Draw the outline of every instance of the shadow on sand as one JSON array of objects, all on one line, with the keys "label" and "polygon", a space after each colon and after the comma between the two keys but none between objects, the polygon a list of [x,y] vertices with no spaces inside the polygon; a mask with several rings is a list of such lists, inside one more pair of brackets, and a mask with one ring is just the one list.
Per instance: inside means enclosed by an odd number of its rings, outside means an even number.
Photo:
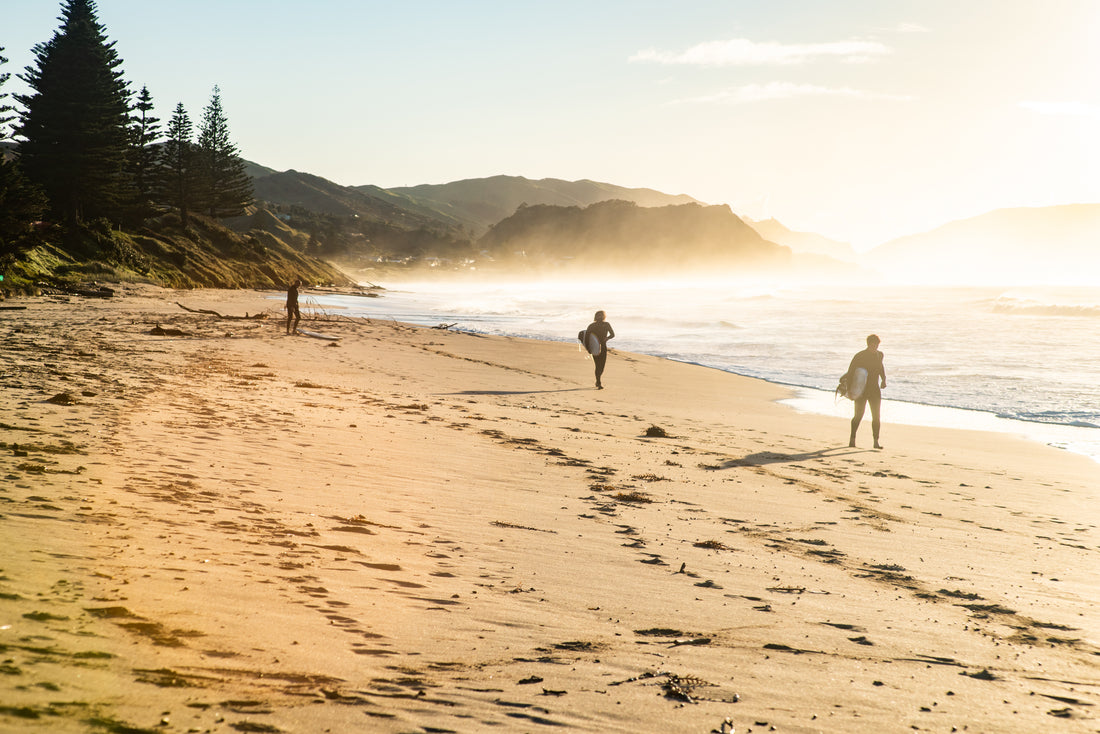
[{"label": "shadow on sand", "polygon": [[869,452],[869,449],[852,448],[847,446],[842,446],[801,453],[789,454],[767,451],[759,452],[747,455],[739,459],[731,459],[711,468],[717,470],[749,466],[760,466],[772,464],[797,463],[829,457],[836,457]]},{"label": "shadow on sand", "polygon": [[512,395],[526,395],[556,393],[590,390],[594,390],[594,388],[577,387],[573,388],[550,390],[508,391],[502,390],[468,390],[451,393],[445,393],[449,395],[493,395],[497,396]]}]

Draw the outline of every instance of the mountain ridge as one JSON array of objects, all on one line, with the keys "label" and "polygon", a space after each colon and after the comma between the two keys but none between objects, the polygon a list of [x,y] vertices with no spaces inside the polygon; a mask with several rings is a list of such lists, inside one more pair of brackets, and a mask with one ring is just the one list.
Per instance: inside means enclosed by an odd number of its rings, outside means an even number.
[{"label": "mountain ridge", "polygon": [[513,215],[495,224],[479,241],[479,247],[501,264],[609,276],[659,272],[713,272],[717,267],[733,274],[771,270],[787,270],[793,263],[790,249],[764,239],[725,205],[683,204],[644,208],[632,202],[607,200],[584,207],[541,204],[520,206]]},{"label": "mountain ridge", "polygon": [[483,234],[493,225],[514,213],[521,204],[533,205],[586,206],[608,200],[629,201],[644,207],[661,206],[701,202],[684,194],[667,194],[650,188],[632,188],[586,179],[571,181],[554,178],[531,179],[521,176],[502,175],[488,177],[464,179],[443,184],[425,184],[409,187],[398,187],[389,190],[423,201],[432,202],[470,225],[475,236]]},{"label": "mountain ridge", "polygon": [[[934,229],[897,238],[858,254],[851,245],[816,233],[794,231],[775,219],[743,220],[765,240],[787,247],[808,267],[816,262],[835,272],[838,262],[858,265],[860,273],[874,275],[871,268],[887,280],[921,282],[1013,281],[1036,275],[1045,281],[1066,280],[1066,273],[1083,281],[1082,269],[1100,272],[1100,257],[1092,256],[1100,239],[1100,204],[1081,203],[1040,207],[1006,207],[945,223]],[[441,241],[453,255],[462,249],[456,243],[466,241],[470,257],[479,239],[523,206],[585,207],[605,201],[624,200],[646,208],[703,203],[685,194],[668,194],[651,189],[624,187],[588,179],[573,181],[551,178],[535,179],[510,175],[463,179],[443,184],[425,184],[387,189],[372,185],[345,187],[311,175],[292,172],[268,173],[257,180],[257,196],[277,204],[292,201],[287,189],[273,194],[270,186],[289,174],[304,179],[296,184],[318,196],[331,197],[326,207],[300,196],[295,201],[327,211],[378,217],[395,230],[424,230],[434,233],[430,237],[408,238],[395,255],[419,257],[444,254],[435,250]],[[386,248],[386,232],[375,232],[372,240],[380,257]],[[257,166],[259,172],[272,170]]]},{"label": "mountain ridge", "polygon": [[880,271],[899,280],[959,283],[995,283],[1018,282],[1053,283],[1096,283],[1100,272],[1100,203],[1080,203],[1037,207],[1016,207],[996,209],[973,217],[952,221],[928,231],[894,239],[865,253],[866,262]]},{"label": "mountain ridge", "polygon": [[766,239],[788,247],[799,253],[827,256],[842,261],[853,262],[859,258],[851,244],[835,240],[817,233],[797,231],[792,230],[774,218],[763,220],[756,220],[746,217],[741,218]]}]

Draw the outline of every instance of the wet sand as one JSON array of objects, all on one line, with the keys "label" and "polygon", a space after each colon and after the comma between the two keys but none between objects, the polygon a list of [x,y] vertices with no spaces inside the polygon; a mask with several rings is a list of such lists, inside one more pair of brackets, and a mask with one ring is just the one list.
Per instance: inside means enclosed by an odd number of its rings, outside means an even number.
[{"label": "wet sand", "polygon": [[[49,298],[6,301],[27,310],[2,310],[4,411],[0,439],[0,732],[466,732],[489,731],[686,732],[1100,731],[1100,466],[1082,456],[996,434],[883,425],[884,452],[847,448],[847,422],[777,406],[783,388],[726,373],[612,350],[601,392],[576,345],[479,336],[375,320],[303,321],[302,327],[340,337],[339,341],[285,336],[279,301],[259,292],[171,291],[131,286],[120,299]],[[177,306],[239,316],[267,311],[271,319],[223,319]]]}]

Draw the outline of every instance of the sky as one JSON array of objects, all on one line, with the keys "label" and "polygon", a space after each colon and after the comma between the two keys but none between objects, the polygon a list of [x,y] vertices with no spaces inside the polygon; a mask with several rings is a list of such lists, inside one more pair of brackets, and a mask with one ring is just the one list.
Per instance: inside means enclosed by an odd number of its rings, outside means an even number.
[{"label": "sky", "polygon": [[[999,208],[1100,202],[1100,0],[400,0],[263,0],[98,0],[98,14],[133,90],[147,86],[165,123],[180,101],[197,124],[217,84],[233,140],[244,158],[274,169],[310,172],[343,185],[409,186],[499,175],[598,181],[688,195],[754,219],[773,217],[789,227],[849,242],[859,250]],[[18,74],[32,62],[34,45],[49,40],[59,26],[60,0],[6,3],[0,21],[0,42],[11,78],[0,91],[24,93]]]}]

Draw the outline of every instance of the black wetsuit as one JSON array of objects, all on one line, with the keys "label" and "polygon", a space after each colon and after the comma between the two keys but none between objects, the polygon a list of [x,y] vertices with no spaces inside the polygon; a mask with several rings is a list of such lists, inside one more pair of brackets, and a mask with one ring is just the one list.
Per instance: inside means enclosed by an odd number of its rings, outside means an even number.
[{"label": "black wetsuit", "polygon": [[587,327],[585,337],[585,344],[587,345],[589,335],[595,335],[599,341],[600,345],[600,352],[593,356],[595,367],[595,375],[597,387],[602,387],[601,381],[601,377],[605,369],[607,357],[607,341],[615,336],[613,329],[609,323],[605,321],[594,321]]},{"label": "black wetsuit", "polygon": [[851,423],[850,445],[854,446],[856,433],[867,406],[871,407],[873,441],[877,449],[879,445],[880,423],[881,388],[885,381],[885,373],[882,353],[875,348],[870,347],[854,355],[848,370],[849,378],[856,369],[861,367],[867,371],[867,381],[862,395],[854,401],[854,413]]},{"label": "black wetsuit", "polygon": [[856,369],[861,367],[867,371],[867,384],[860,399],[881,399],[881,382],[885,381],[885,373],[882,352],[872,348],[868,348],[856,354],[851,361],[848,373],[850,377]]},{"label": "black wetsuit", "polygon": [[298,300],[299,296],[299,288],[297,283],[293,283],[288,286],[286,307],[287,313],[287,333],[290,334],[292,330],[296,330],[301,317]]}]

